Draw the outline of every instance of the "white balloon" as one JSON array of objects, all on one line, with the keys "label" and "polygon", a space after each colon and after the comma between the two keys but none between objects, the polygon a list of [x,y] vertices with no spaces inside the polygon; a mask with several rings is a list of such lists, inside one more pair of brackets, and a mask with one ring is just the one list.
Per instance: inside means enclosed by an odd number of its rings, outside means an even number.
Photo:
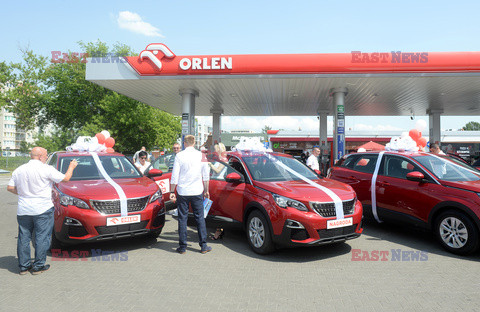
[{"label": "white balloon", "polygon": [[409,133],[407,132],[402,132],[401,137],[402,138],[409,137]]},{"label": "white balloon", "polygon": [[422,132],[426,129],[427,125],[426,121],[422,119],[418,119],[420,120],[417,120],[415,125],[415,129],[421,132]]},{"label": "white balloon", "polygon": [[101,134],[103,134],[105,138],[106,139],[110,137],[110,135],[109,131],[105,130],[101,131]]}]

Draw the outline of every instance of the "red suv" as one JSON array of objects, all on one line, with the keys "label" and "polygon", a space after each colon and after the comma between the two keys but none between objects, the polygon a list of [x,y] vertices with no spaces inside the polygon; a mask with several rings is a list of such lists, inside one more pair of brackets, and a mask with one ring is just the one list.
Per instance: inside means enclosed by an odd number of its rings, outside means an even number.
[{"label": "red suv", "polygon": [[[359,237],[361,235],[362,207],[353,190],[349,185],[320,177],[309,168],[289,155],[274,153],[251,153],[229,152],[228,163],[222,163],[227,167],[218,174],[212,171],[209,190],[213,202],[209,214],[226,217],[243,223],[250,246],[258,254],[266,254],[274,251],[275,246],[313,246],[338,242]],[[337,219],[336,209],[345,216]]]},{"label": "red suv", "polygon": [[[402,152],[360,153],[346,155],[329,170],[328,177],[351,185],[355,190],[359,199],[365,208],[366,214],[372,214],[372,187],[374,191],[376,211],[379,219],[405,222],[432,229],[443,247],[450,252],[458,254],[468,254],[474,252],[479,246],[480,212],[480,171],[450,156],[442,156],[419,152],[412,153]],[[375,185],[371,186],[375,171],[379,159]]]},{"label": "red suv", "polygon": [[[148,177],[142,175],[139,171],[124,155],[116,153],[98,153],[98,160],[105,171],[112,180],[113,184],[105,179],[91,154],[87,152],[55,152],[49,158],[47,163],[65,174],[71,159],[77,159],[78,164],[70,181],[55,184],[52,195],[55,207],[53,245],[68,244],[90,241],[96,241],[136,236],[146,234],[157,238],[161,233],[165,220],[165,209],[161,191],[157,183]],[[128,216],[121,216],[121,203],[115,185],[122,189],[126,197]],[[161,170],[152,170],[148,173],[153,177],[162,175]]]}]

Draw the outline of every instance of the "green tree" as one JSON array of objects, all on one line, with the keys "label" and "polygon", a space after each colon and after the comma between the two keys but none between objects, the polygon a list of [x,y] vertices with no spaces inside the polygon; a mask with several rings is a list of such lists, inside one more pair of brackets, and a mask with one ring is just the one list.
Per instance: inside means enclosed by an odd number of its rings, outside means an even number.
[{"label": "green tree", "polygon": [[268,130],[270,130],[273,128],[271,126],[265,125],[263,129],[262,128],[262,133],[266,134]]},{"label": "green tree", "polygon": [[480,123],[472,121],[470,122],[468,122],[462,129],[462,130],[467,131],[480,131]]},{"label": "green tree", "polygon": [[[129,153],[136,151],[142,144],[148,148],[171,146],[180,135],[181,129],[179,118],[121,95],[85,80],[86,65],[79,56],[71,53],[67,59],[61,58],[57,61],[48,63],[48,58],[37,55],[26,49],[23,53],[23,64],[13,64],[9,67],[0,63],[0,79],[12,81],[14,86],[2,97],[7,105],[15,114],[19,125],[28,130],[37,126],[41,129],[36,144],[45,147],[48,151],[63,150],[67,146],[73,144],[79,135],[91,136],[104,129],[109,130],[116,142],[115,149],[122,152]],[[82,52],[95,57],[136,55],[130,47],[120,43],[114,44],[111,50],[106,43],[99,41],[95,42],[78,42]],[[54,131],[49,135],[42,132],[47,126],[54,127]]]}]

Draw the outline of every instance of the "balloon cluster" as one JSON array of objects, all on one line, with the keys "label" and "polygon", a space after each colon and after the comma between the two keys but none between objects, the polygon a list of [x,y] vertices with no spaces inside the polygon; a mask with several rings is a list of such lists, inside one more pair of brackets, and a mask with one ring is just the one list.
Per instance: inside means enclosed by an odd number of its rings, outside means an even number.
[{"label": "balloon cluster", "polygon": [[75,151],[96,152],[102,152],[113,153],[114,151],[113,147],[115,144],[115,140],[111,137],[109,132],[106,130],[104,130],[98,133],[93,137],[82,136],[78,137],[75,143],[71,145],[66,148],[67,151]]},{"label": "balloon cluster", "polygon": [[272,152],[272,150],[270,149],[265,148],[264,144],[262,143],[261,142],[259,137],[241,137],[239,142],[236,146],[232,148],[232,150],[237,151],[247,151],[268,152]]},{"label": "balloon cluster", "polygon": [[422,136],[422,132],[426,127],[426,122],[423,120],[418,120],[416,123],[415,128],[410,130],[409,132],[403,132],[401,137],[392,138],[390,142],[391,143],[387,143],[385,148],[386,150],[403,151],[416,151],[420,150],[423,151],[427,144],[427,140]]}]

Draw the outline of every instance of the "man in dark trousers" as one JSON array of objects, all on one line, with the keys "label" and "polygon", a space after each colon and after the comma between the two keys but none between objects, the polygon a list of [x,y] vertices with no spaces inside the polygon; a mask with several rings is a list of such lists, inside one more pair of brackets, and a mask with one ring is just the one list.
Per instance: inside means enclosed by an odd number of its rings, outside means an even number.
[{"label": "man in dark trousers", "polygon": [[[176,251],[181,254],[186,253],[187,241],[187,224],[189,204],[191,205],[196,222],[201,253],[207,253],[213,249],[206,244],[207,234],[203,209],[203,203],[204,197],[209,198],[208,186],[209,184],[209,171],[208,162],[203,158],[203,154],[194,148],[195,138],[191,135],[187,135],[184,139],[185,149],[176,155],[171,177],[170,198],[173,202],[177,201],[178,215],[179,246]],[[178,199],[175,193],[176,190],[178,194]]]},{"label": "man in dark trousers", "polygon": [[[47,150],[41,147],[34,147],[31,152],[31,160],[26,164],[19,167],[14,171],[7,187],[7,190],[19,196],[17,213],[18,229],[17,254],[19,263],[20,275],[25,275],[29,270],[33,274],[39,274],[49,269],[51,265],[45,264],[47,252],[50,247],[52,233],[54,221],[54,211],[52,199],[52,184],[64,181],[69,181],[77,164],[76,160],[71,161],[65,174],[46,164],[47,156]],[[31,264],[30,251],[30,242],[32,238],[32,233],[36,234],[34,243],[35,249],[35,261]]]}]

